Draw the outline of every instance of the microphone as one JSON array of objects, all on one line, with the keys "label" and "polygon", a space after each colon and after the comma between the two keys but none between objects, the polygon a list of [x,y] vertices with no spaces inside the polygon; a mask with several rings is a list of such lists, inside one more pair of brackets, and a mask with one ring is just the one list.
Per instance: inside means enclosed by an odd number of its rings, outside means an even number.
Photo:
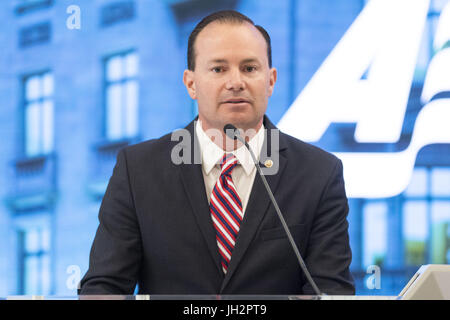
[{"label": "microphone", "polygon": [[309,283],[318,297],[324,295],[319,289],[312,278],[297,247],[277,203],[264,175],[258,162],[253,152],[248,144],[243,137],[241,137],[239,130],[235,126],[231,124],[226,124],[223,129],[225,134],[230,138],[234,140],[238,140],[243,143],[250,153],[253,160],[255,166],[262,180],[268,194],[275,209],[290,243],[293,250],[296,256],[300,266],[306,277]]}]

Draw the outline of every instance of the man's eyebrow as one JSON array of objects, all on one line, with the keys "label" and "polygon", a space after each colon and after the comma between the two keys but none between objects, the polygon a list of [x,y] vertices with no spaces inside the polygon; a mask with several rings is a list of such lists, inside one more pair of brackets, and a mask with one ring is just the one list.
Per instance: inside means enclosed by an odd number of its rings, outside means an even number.
[{"label": "man's eyebrow", "polygon": [[[248,58],[241,61],[240,64],[253,63],[259,63],[259,60],[256,58]],[[213,59],[208,62],[209,63],[227,63],[229,62],[225,59],[217,58],[219,59]]]},{"label": "man's eyebrow", "polygon": [[228,61],[224,59],[213,59],[209,61],[207,62],[209,63],[228,63]]},{"label": "man's eyebrow", "polygon": [[259,60],[256,58],[247,58],[249,59],[244,59],[241,63],[241,64],[252,63],[259,63]]}]

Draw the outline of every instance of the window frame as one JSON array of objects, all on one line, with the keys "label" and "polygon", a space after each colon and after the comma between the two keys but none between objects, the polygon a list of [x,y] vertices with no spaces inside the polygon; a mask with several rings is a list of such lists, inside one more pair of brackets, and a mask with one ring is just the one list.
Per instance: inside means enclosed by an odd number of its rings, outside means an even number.
[{"label": "window frame", "polygon": [[[109,130],[108,115],[108,88],[113,85],[119,84],[122,89],[126,84],[126,83],[135,81],[137,84],[137,108],[136,112],[139,116],[139,107],[140,101],[139,96],[140,92],[139,81],[139,52],[134,48],[106,55],[102,59],[103,76],[102,87],[103,114],[102,121],[102,135],[105,140],[109,142],[133,141],[137,139],[140,133],[139,118],[138,116],[135,123],[136,129],[134,135],[126,135],[127,128],[126,124],[128,115],[124,111],[129,107],[124,102],[124,98],[121,98],[120,110],[121,114],[125,114],[126,116],[121,122],[120,136],[116,138],[110,137]],[[108,62],[115,57],[119,57],[123,60],[127,55],[136,54],[138,61],[138,69],[135,75],[131,76],[123,76],[118,80],[110,81],[108,78]]]},{"label": "window frame", "polygon": [[[19,108],[21,113],[19,118],[21,119],[20,128],[21,126],[21,141],[19,154],[26,159],[30,159],[46,157],[52,154],[55,148],[55,105],[55,89],[54,73],[49,69],[44,69],[39,71],[26,74],[21,77],[21,108]],[[42,128],[42,126],[39,131],[39,145],[37,153],[28,153],[28,145],[29,141],[27,139],[28,128],[27,117],[27,108],[34,103],[38,103],[40,111],[39,116],[41,125],[46,122],[42,118],[43,114],[42,109],[45,102],[48,101],[52,102],[52,113],[53,115],[51,125],[52,127],[51,146],[49,150],[45,150],[45,140]],[[39,77],[41,83],[46,74],[51,74],[53,81],[53,90],[50,96],[46,97],[41,93],[37,99],[28,100],[27,95],[27,81],[34,77]]]},{"label": "window frame", "polygon": [[[36,211],[16,215],[13,220],[17,244],[16,248],[17,270],[18,272],[16,280],[17,286],[17,294],[22,295],[26,294],[39,295],[48,295],[53,294],[55,277],[54,268],[54,236],[54,224],[51,222],[54,217],[52,210],[34,210]],[[27,291],[26,284],[26,260],[33,257],[38,258],[37,267],[37,286],[36,291]],[[25,234],[31,231],[38,231],[38,235],[39,243],[36,251],[27,252],[25,242]],[[43,259],[48,258],[48,268],[46,271],[48,274],[47,283],[44,284],[43,273]],[[48,232],[48,238],[46,243],[47,247],[44,246],[43,236],[43,232]]]},{"label": "window frame", "polygon": [[[433,203],[441,201],[450,203],[450,195],[437,195],[433,194],[432,183],[433,185],[432,176],[432,171],[437,168],[446,168],[450,170],[450,165],[428,165],[424,166],[417,166],[413,169],[421,168],[419,169],[425,169],[426,175],[426,187],[425,194],[421,195],[408,195],[404,192],[402,195],[402,208],[404,204],[410,201],[421,201],[425,202],[426,208],[427,231],[427,235],[425,239],[425,246],[424,263],[435,263],[433,260],[433,228],[436,224],[436,221],[433,220],[433,214],[432,209]],[[406,255],[406,239],[403,234],[403,239],[405,246],[405,266],[409,266],[406,263],[407,258]],[[402,209],[402,215],[404,214]],[[447,221],[450,223],[450,220]]]}]

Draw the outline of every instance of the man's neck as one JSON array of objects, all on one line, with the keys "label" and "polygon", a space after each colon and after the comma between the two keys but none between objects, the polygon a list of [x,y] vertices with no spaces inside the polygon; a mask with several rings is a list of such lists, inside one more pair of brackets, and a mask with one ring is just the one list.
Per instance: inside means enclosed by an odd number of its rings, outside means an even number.
[{"label": "man's neck", "polygon": [[[227,152],[233,151],[239,148],[244,144],[238,140],[233,140],[230,138],[223,132],[223,128],[219,129],[220,128],[208,127],[204,122],[199,119],[199,121],[203,130],[210,140],[214,142],[218,147]],[[263,123],[262,118],[258,125],[254,128],[245,129],[239,128],[242,137],[248,142],[257,134]]]}]

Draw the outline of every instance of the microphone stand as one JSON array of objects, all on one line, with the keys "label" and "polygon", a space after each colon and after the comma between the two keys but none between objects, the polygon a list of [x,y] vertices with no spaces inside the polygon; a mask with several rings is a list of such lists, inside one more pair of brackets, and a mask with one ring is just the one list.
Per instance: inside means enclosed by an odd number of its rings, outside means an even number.
[{"label": "microphone stand", "polygon": [[[312,287],[314,291],[317,296],[322,296],[324,295],[319,289],[312,278],[298,249],[282,214],[271,190],[264,175],[258,162],[253,152],[247,142],[240,135],[239,131],[234,127],[234,125],[232,129],[230,125],[226,125],[224,129],[225,133],[231,138],[235,140],[237,139],[244,144],[249,151],[254,163],[261,178],[269,196],[275,208],[277,214],[286,233],[291,246],[294,251],[301,268],[305,275],[309,283]],[[233,131],[232,136],[228,134],[231,128]]]}]

